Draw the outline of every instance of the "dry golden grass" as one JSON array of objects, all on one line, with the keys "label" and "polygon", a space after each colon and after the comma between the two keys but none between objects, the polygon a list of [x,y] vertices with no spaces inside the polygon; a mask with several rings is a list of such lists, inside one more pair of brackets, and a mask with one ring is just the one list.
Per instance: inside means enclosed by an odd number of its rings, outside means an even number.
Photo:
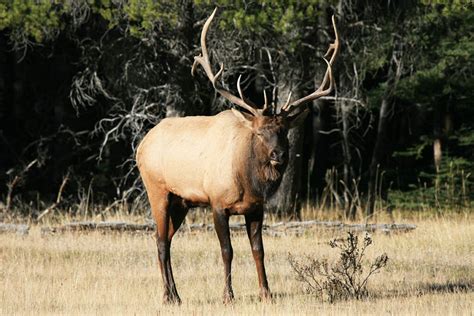
[{"label": "dry golden grass", "polygon": [[183,302],[182,306],[165,306],[161,305],[162,285],[157,263],[155,243],[151,234],[124,234],[76,233],[43,237],[35,226],[29,236],[0,235],[0,314],[249,314],[415,314],[472,315],[474,298],[474,226],[472,215],[457,219],[439,220],[422,220],[415,222],[419,226],[414,232],[390,236],[379,234],[373,235],[374,245],[369,248],[368,257],[372,258],[385,251],[390,257],[388,267],[369,282],[371,296],[365,301],[345,301],[329,304],[305,293],[300,282],[296,281],[287,259],[288,251],[298,257],[307,254],[336,258],[337,252],[326,245],[326,241],[343,234],[324,231],[307,232],[304,236],[265,237],[267,271],[270,285],[275,298],[272,304],[259,302],[256,272],[246,236],[239,233],[233,233],[234,258],[233,267],[233,280],[236,302],[230,306],[222,306],[223,270],[217,238],[214,233],[185,233],[177,235],[173,242],[172,255],[175,278]]}]

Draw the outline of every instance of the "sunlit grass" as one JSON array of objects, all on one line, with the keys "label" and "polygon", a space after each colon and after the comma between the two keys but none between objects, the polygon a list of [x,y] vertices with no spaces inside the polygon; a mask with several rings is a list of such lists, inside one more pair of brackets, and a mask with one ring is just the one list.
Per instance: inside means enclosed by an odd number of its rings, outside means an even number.
[{"label": "sunlit grass", "polygon": [[413,232],[393,235],[373,234],[374,245],[368,249],[368,259],[386,251],[390,259],[388,266],[369,283],[370,298],[363,301],[345,301],[332,304],[322,302],[316,297],[306,294],[292,271],[287,259],[288,251],[297,257],[307,254],[335,259],[338,253],[327,245],[327,241],[344,233],[320,230],[309,231],[301,236],[264,237],[267,269],[270,286],[275,298],[273,304],[259,303],[256,271],[247,238],[243,233],[233,233],[234,258],[233,267],[233,280],[236,302],[231,306],[222,306],[223,270],[217,238],[213,232],[179,233],[173,242],[172,255],[175,278],[183,302],[182,306],[162,306],[162,283],[157,264],[155,243],[152,234],[128,234],[74,233],[41,237],[40,227],[34,226],[29,236],[0,235],[0,314],[155,314],[159,313],[190,314],[253,314],[257,313],[274,314],[358,314],[362,313],[379,314],[470,314],[474,308],[474,225],[472,216],[465,215],[449,219],[412,219],[419,227]]}]

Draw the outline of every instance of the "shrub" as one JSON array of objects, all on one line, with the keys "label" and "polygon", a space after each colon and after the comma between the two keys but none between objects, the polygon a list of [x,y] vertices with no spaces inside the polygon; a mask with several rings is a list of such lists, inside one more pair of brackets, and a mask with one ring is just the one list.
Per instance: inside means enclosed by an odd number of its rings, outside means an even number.
[{"label": "shrub", "polygon": [[388,261],[388,256],[384,253],[376,258],[370,265],[368,269],[364,268],[364,259],[366,248],[372,244],[372,239],[367,232],[361,245],[359,247],[359,237],[352,232],[348,232],[347,238],[335,239],[329,242],[329,245],[340,250],[339,259],[333,263],[329,263],[327,259],[319,259],[309,256],[302,262],[289,253],[288,258],[289,262],[299,281],[303,282],[306,286],[308,293],[319,295],[324,300],[331,302],[344,299],[362,299],[368,295],[367,284],[370,277],[385,267]]}]

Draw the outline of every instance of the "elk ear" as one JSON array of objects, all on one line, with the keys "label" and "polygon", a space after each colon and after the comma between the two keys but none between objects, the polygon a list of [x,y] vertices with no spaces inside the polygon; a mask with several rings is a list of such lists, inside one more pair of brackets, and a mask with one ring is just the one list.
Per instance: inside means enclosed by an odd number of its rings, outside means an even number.
[{"label": "elk ear", "polygon": [[295,128],[296,127],[303,123],[309,112],[309,109],[305,109],[305,110],[293,116],[289,117],[288,118],[289,125],[289,129]]},{"label": "elk ear", "polygon": [[232,113],[247,127],[252,129],[253,116],[249,114],[241,112],[233,108],[231,108]]}]

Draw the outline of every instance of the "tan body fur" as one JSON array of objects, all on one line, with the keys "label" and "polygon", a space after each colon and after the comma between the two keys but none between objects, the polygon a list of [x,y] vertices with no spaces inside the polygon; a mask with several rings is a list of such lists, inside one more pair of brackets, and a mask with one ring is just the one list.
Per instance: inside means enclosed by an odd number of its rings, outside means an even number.
[{"label": "tan body fur", "polygon": [[215,209],[225,209],[235,214],[240,214],[248,209],[249,205],[258,201],[262,198],[254,196],[246,189],[245,175],[239,174],[248,159],[251,130],[243,125],[241,121],[230,111],[225,111],[213,116],[199,116],[179,118],[168,118],[163,120],[148,133],[141,143],[137,151],[137,163],[141,174],[147,176],[144,180],[147,190],[161,190],[168,191],[182,198],[188,206],[205,205],[211,205]]}]

